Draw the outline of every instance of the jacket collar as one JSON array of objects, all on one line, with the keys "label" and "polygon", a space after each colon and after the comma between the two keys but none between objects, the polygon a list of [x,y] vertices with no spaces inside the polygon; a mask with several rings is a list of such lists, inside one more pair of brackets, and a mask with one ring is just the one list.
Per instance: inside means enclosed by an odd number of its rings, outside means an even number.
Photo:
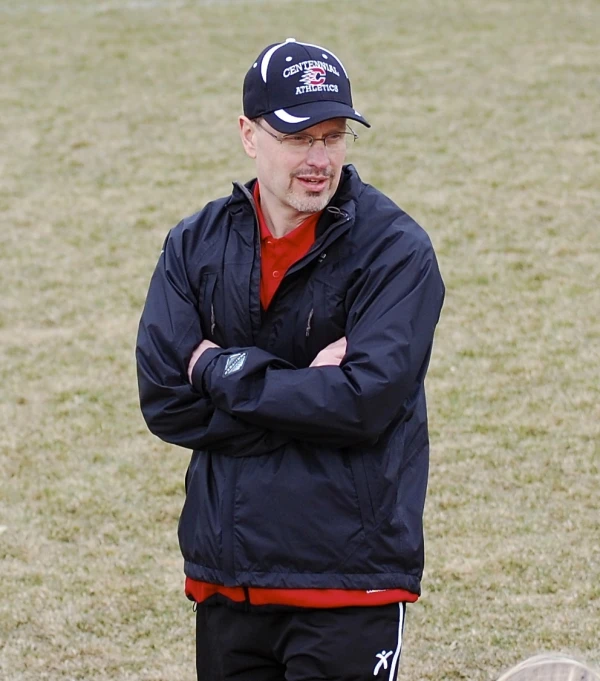
[{"label": "jacket collar", "polygon": [[[343,167],[338,188],[325,210],[324,214],[319,223],[318,232],[323,233],[331,223],[336,221],[342,213],[346,215],[353,221],[356,213],[356,205],[362,182],[354,166],[350,164]],[[256,180],[255,178],[245,183],[233,182],[233,190],[227,205],[228,209],[233,215],[250,210],[256,214],[253,196],[253,191]]]}]

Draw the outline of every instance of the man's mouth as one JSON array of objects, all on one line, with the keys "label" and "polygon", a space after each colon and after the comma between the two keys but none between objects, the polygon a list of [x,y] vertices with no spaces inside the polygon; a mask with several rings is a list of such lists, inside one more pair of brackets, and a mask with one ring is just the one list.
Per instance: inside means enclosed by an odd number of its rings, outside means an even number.
[{"label": "man's mouth", "polygon": [[312,192],[321,192],[329,186],[330,180],[329,176],[320,176],[298,175],[294,177],[304,188]]}]

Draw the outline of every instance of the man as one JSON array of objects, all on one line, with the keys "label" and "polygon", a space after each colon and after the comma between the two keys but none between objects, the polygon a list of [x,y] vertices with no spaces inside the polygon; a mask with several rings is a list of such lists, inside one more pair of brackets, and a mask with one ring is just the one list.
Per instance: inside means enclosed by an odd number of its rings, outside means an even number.
[{"label": "man", "polygon": [[396,678],[406,603],[417,600],[423,567],[422,518],[428,471],[428,440],[424,382],[444,292],[433,249],[425,232],[387,197],[361,181],[354,167],[344,164],[347,147],[356,137],[347,121],[370,125],[353,106],[349,79],[341,62],[327,49],[289,39],[266,48],[246,74],[239,127],[244,151],[255,161],[257,180],[234,185],[232,196],[212,202],[169,232],[153,278],[140,324],[137,353],[141,407],[150,430],[165,441],[194,450],[186,477],[186,498],[179,525],[188,597],[197,603],[197,667],[199,680],[234,679],[242,681]]}]

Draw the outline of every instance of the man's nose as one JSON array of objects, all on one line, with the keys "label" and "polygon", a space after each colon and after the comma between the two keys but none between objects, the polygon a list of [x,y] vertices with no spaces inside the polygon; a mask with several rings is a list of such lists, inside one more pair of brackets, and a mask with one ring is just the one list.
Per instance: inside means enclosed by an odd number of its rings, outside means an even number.
[{"label": "man's nose", "polygon": [[308,151],[307,160],[308,164],[314,167],[323,168],[330,166],[330,161],[327,149],[323,140],[315,140]]}]

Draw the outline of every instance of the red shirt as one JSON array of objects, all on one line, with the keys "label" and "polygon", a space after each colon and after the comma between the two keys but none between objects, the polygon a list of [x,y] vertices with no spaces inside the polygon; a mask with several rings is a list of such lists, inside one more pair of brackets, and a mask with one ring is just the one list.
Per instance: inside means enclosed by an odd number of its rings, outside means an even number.
[{"label": "red shirt", "polygon": [[215,594],[220,594],[232,601],[241,603],[247,599],[250,605],[281,605],[297,607],[318,608],[330,608],[354,606],[375,606],[401,602],[415,602],[419,596],[401,589],[371,590],[265,588],[253,587],[228,587],[194,580],[186,578],[185,589],[186,597],[200,604]]},{"label": "red shirt", "polygon": [[[401,602],[415,602],[419,596],[401,589],[350,590],[344,589],[294,589],[247,587],[228,587],[186,578],[185,589],[186,596],[199,604],[217,593],[235,602],[243,602],[247,599],[251,605],[280,605],[316,608],[331,608],[349,606],[373,606]],[[262,308],[266,310],[271,302],[287,270],[309,251],[315,240],[315,228],[323,211],[311,215],[293,231],[278,239],[272,235],[266,223],[260,204],[260,194],[259,185],[257,180],[254,190],[261,240],[261,280],[260,295]]]},{"label": "red shirt", "polygon": [[254,198],[258,215],[261,243],[261,279],[260,296],[262,308],[266,310],[270,304],[285,274],[289,268],[309,251],[315,240],[315,232],[318,221],[323,211],[311,215],[302,222],[297,228],[280,238],[274,237],[269,230],[261,208],[259,184],[257,180],[254,189]]}]

